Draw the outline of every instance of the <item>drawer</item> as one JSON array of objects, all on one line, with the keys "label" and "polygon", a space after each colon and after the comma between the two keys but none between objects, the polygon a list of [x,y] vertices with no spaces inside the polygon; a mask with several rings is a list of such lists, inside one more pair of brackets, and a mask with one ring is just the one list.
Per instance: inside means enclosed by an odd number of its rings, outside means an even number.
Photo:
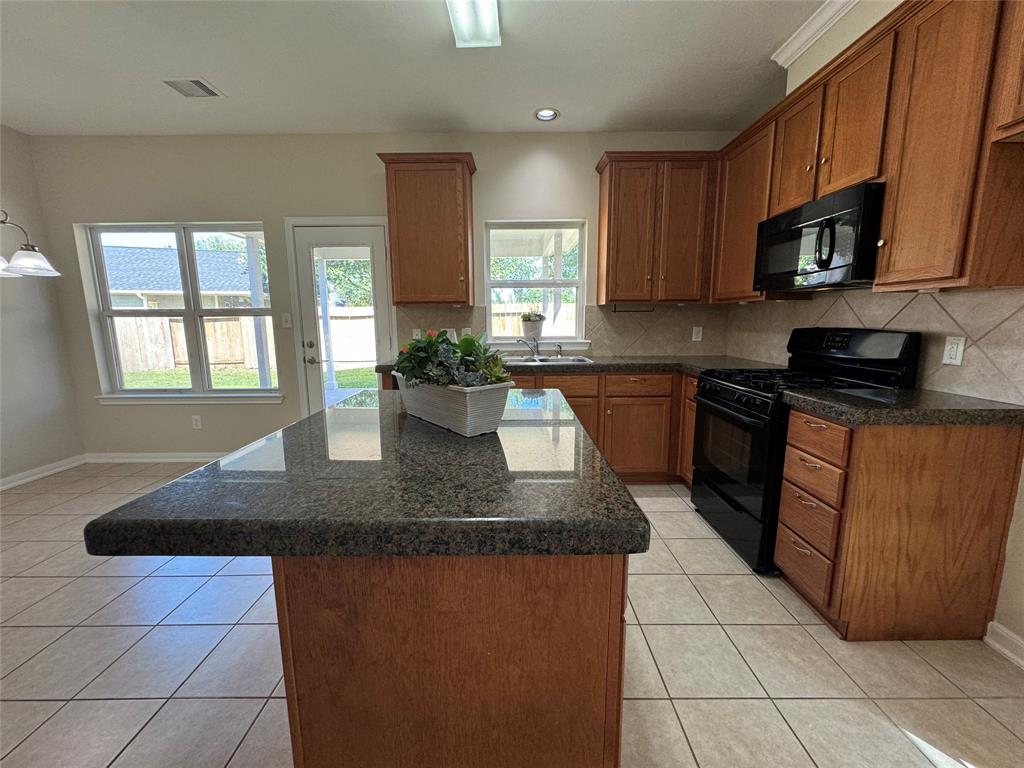
[{"label": "drawer", "polygon": [[672,374],[637,374],[607,374],[605,381],[605,392],[607,396],[672,396]]},{"label": "drawer", "polygon": [[840,526],[840,513],[785,480],[782,485],[779,514],[779,520],[795,533],[799,535],[826,557],[834,559]]},{"label": "drawer", "polygon": [[684,378],[684,399],[695,399],[697,391],[697,377],[687,375]]},{"label": "drawer", "polygon": [[811,454],[840,467],[845,467],[848,462],[851,432],[849,428],[793,410],[790,415],[788,427],[788,442]]},{"label": "drawer", "polygon": [[823,608],[827,608],[829,604],[834,566],[833,562],[819,554],[803,539],[785,526],[780,524],[777,531],[774,557],[775,563],[793,584],[809,598]]},{"label": "drawer", "polygon": [[515,388],[528,389],[536,388],[537,384],[537,376],[532,374],[525,374],[513,373],[511,377]]},{"label": "drawer", "polygon": [[598,397],[599,382],[598,375],[594,374],[587,375],[570,374],[566,375],[541,375],[541,387],[559,389],[565,397]]},{"label": "drawer", "polygon": [[841,508],[847,471],[838,468],[819,458],[798,449],[791,445],[787,445],[784,464],[784,478],[792,483],[809,492],[820,500],[835,508]]}]

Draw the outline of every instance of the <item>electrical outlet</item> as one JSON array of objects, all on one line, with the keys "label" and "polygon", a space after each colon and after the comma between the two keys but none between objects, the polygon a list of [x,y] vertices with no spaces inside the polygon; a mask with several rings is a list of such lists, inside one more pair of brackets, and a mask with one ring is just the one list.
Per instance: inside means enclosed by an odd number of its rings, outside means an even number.
[{"label": "electrical outlet", "polygon": [[444,329],[447,333],[448,338],[453,341],[457,341],[456,332],[454,328],[446,328]]},{"label": "electrical outlet", "polygon": [[946,338],[942,360],[942,364],[955,365],[959,366],[962,365],[964,350],[966,343],[966,337],[961,337],[951,336]]},{"label": "electrical outlet", "polygon": [[471,336],[473,335],[473,331],[471,327],[464,327],[462,330],[460,337],[465,336]]},{"label": "electrical outlet", "polygon": [[192,429],[197,430],[202,430],[202,417],[199,415],[192,415],[191,418]]},{"label": "electrical outlet", "polygon": [[420,340],[422,337],[422,332],[420,328],[415,328],[412,332],[412,336],[413,340]]},{"label": "electrical outlet", "polygon": [[282,313],[280,317],[281,323],[282,328],[288,329],[292,327],[292,322],[290,313]]},{"label": "electrical outlet", "polygon": [[692,326],[692,341],[698,342],[702,340],[703,330],[703,326]]}]

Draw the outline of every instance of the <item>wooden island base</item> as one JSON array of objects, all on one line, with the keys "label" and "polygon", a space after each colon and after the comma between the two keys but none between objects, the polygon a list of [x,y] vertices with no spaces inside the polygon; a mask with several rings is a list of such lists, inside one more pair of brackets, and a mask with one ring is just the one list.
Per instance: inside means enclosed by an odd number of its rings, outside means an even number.
[{"label": "wooden island base", "polygon": [[532,556],[274,557],[273,566],[294,763],[297,768],[480,768],[612,768],[618,764],[623,659],[626,555]]}]

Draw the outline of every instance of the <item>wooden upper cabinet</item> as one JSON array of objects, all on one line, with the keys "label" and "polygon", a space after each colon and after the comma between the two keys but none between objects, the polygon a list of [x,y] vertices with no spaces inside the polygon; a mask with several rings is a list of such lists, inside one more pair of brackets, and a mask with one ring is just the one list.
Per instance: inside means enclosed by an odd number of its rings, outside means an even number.
[{"label": "wooden upper cabinet", "polygon": [[390,257],[394,304],[434,303],[473,304],[472,258],[472,194],[471,177],[476,168],[470,153],[403,153],[377,155],[385,163]]},{"label": "wooden upper cabinet", "polygon": [[993,96],[996,111],[995,120],[996,138],[1003,139],[1010,138],[1021,139],[1020,134],[1024,133],[1024,3],[1020,2],[1004,2],[1001,38],[997,55],[997,79],[993,86]]},{"label": "wooden upper cabinet", "polygon": [[650,301],[652,297],[657,196],[660,166],[657,161],[624,161],[611,163],[601,178],[602,187],[607,186],[607,190],[602,190],[602,202],[608,201],[599,221],[599,271],[604,279],[603,285],[599,277],[599,295],[604,287],[604,296],[598,296],[599,303],[608,302]]},{"label": "wooden upper cabinet", "polygon": [[823,89],[819,86],[790,107],[776,119],[771,177],[771,198],[769,212],[772,216],[799,206],[814,199],[819,132],[821,120]]},{"label": "wooden upper cabinet", "polygon": [[889,34],[854,58],[827,81],[818,161],[817,194],[822,196],[876,177],[880,174],[883,140],[888,103],[894,41],[894,34]]},{"label": "wooden upper cabinet", "polygon": [[687,161],[667,161],[661,164],[661,196],[656,241],[657,269],[654,299],[661,301],[697,301],[702,299],[704,268],[707,252],[707,227],[709,187],[715,166],[711,161],[691,160]]},{"label": "wooden upper cabinet", "polygon": [[767,217],[774,136],[773,122],[736,145],[723,150],[718,191],[718,210],[712,278],[712,302],[758,300],[762,295],[753,290],[754,268],[758,224]]},{"label": "wooden upper cabinet", "polygon": [[960,277],[979,154],[999,7],[995,1],[959,2],[948,0],[929,4],[897,28],[891,111],[887,126],[885,157],[887,187],[875,287],[940,283]]}]

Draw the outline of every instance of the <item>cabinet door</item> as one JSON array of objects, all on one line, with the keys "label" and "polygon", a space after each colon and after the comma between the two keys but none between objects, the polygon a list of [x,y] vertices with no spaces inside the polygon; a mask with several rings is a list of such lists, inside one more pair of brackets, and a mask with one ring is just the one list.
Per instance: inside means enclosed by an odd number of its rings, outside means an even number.
[{"label": "cabinet door", "polygon": [[579,421],[595,444],[599,444],[599,407],[597,398],[566,397],[566,401],[572,409]]},{"label": "cabinet door", "polygon": [[817,195],[821,196],[879,176],[885,121],[887,111],[894,39],[894,35],[890,34],[855,58],[832,77],[826,84],[824,113],[818,164]]},{"label": "cabinet door", "polygon": [[678,473],[682,476],[687,483],[692,483],[693,477],[693,451],[696,411],[696,404],[694,400],[684,400],[680,428]]},{"label": "cabinet door", "polygon": [[707,201],[711,163],[704,161],[667,161],[662,164],[661,202],[657,236],[657,265],[658,279],[655,299],[663,301],[696,301],[701,299],[704,257],[706,245],[706,227]]},{"label": "cabinet door", "polygon": [[762,295],[752,290],[758,225],[767,215],[768,207],[774,127],[774,122],[724,154],[721,167],[712,290],[712,301],[756,300]]},{"label": "cabinet door", "polygon": [[887,185],[876,285],[928,283],[959,278],[974,186],[998,9],[997,2],[947,2],[931,3],[897,29],[891,115],[887,125],[886,151]]},{"label": "cabinet door", "polygon": [[1024,2],[1007,2],[1003,7],[1001,40],[998,52],[997,70],[1001,73],[998,88],[994,88],[993,98],[997,100],[996,125],[999,139],[1015,135],[1024,130],[1024,42]]},{"label": "cabinet door", "polygon": [[607,301],[650,301],[652,297],[652,284],[656,206],[659,167],[660,163],[653,161],[625,161],[614,163],[610,170],[609,209],[607,255]]},{"label": "cabinet door", "polygon": [[671,412],[671,397],[612,397],[605,399],[604,442],[604,454],[615,471],[642,473],[667,472],[668,465]]},{"label": "cabinet door", "polygon": [[471,252],[471,185],[469,171],[463,163],[404,162],[386,164],[390,253],[394,303],[472,303]]},{"label": "cabinet door", "polygon": [[776,120],[772,169],[770,215],[774,215],[801,205],[814,199],[815,173],[822,105],[822,90],[820,86],[785,111]]}]

